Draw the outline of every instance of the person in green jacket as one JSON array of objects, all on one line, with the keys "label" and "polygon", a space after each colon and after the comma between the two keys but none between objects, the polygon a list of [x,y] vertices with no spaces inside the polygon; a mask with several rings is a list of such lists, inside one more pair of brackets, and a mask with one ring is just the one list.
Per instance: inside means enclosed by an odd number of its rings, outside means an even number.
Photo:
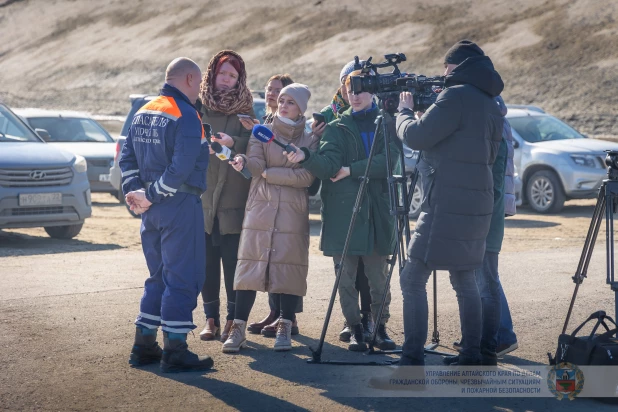
[{"label": "person in green jacket", "polygon": [[[339,75],[340,85],[332,99],[331,103],[323,108],[320,113],[324,115],[327,124],[339,118],[341,114],[350,108],[347,91],[346,80],[348,76],[354,69],[354,59],[343,67]],[[373,325],[371,311],[371,295],[368,280],[364,268],[364,264],[361,259],[358,264],[355,286],[360,298],[361,322],[363,326],[366,337],[370,336],[373,330]],[[347,322],[345,322],[339,335],[339,339],[344,342],[350,342],[352,331]],[[315,195],[320,188],[321,180],[316,178],[315,182],[309,189],[309,195]],[[366,61],[362,60],[358,63],[362,65]],[[323,134],[322,130],[319,135]]]},{"label": "person in green jacket", "polygon": [[[322,225],[320,248],[326,256],[332,256],[336,266],[341,261],[344,245],[360,184],[360,178],[365,172],[371,145],[375,143],[374,155],[369,171],[367,192],[363,199],[352,234],[339,285],[339,293],[343,314],[352,332],[348,349],[352,351],[364,351],[366,347],[358,300],[358,292],[355,286],[358,262],[363,261],[372,299],[371,309],[374,316],[378,313],[386,286],[387,272],[387,259],[394,249],[396,238],[396,220],[390,215],[384,135],[380,133],[375,137],[375,120],[379,113],[370,93],[354,94],[347,92],[351,107],[326,126],[317,152],[311,152],[305,147],[287,155],[290,162],[302,164],[304,168],[322,180],[322,206],[321,213]],[[376,344],[382,350],[395,349],[395,344],[386,333],[385,324],[389,317],[390,292],[388,292],[382,319],[373,319],[378,328]],[[397,164],[399,153],[397,139],[393,139],[391,145],[392,164]],[[349,75],[361,75],[359,70]],[[349,87],[349,77],[346,82]]]}]

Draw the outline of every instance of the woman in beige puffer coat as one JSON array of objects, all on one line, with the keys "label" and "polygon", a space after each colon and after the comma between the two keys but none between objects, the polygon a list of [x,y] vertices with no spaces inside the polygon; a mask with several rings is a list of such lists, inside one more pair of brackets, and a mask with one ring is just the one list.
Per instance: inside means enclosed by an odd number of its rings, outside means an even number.
[{"label": "woman in beige puffer coat", "polygon": [[[246,155],[237,156],[233,165],[238,170],[246,167],[253,176],[246,208],[238,255],[238,261],[234,283],[236,294],[235,319],[228,339],[223,346],[223,352],[238,352],[246,343],[245,335],[246,323],[258,291],[281,294],[281,319],[279,323],[275,343],[275,350],[291,350],[291,329],[298,300],[306,294],[306,281],[308,270],[309,234],[308,189],[315,177],[300,165],[290,163],[281,148],[273,143],[263,143],[252,136]],[[310,95],[307,86],[295,83],[284,88],[280,94],[277,114],[272,124],[265,126],[272,130],[277,140],[284,144],[292,143],[298,147],[307,147],[315,151],[319,139],[305,130],[305,119],[304,115]]]}]

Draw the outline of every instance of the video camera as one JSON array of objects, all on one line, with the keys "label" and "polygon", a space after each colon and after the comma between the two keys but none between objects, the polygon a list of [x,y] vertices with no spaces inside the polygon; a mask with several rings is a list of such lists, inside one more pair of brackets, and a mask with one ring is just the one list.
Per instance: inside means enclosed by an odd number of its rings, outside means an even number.
[{"label": "video camera", "polygon": [[[444,76],[432,77],[421,75],[402,73],[397,65],[407,60],[404,53],[384,55],[386,61],[376,64],[371,62],[372,56],[361,66],[358,56],[355,56],[355,70],[361,70],[363,74],[350,77],[351,91],[355,94],[366,92],[377,95],[384,110],[392,114],[396,112],[399,105],[399,94],[404,91],[412,92],[414,104],[413,111],[424,111],[436,101],[439,91],[434,90],[444,88]],[[393,67],[393,71],[389,73],[379,74],[377,68]]]}]

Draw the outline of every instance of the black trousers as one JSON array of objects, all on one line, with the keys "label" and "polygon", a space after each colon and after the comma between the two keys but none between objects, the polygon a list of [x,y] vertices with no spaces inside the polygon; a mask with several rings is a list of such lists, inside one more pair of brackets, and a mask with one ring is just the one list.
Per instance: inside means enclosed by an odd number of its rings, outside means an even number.
[{"label": "black trousers", "polygon": [[219,235],[218,230],[218,223],[215,219],[215,229],[212,234],[205,233],[206,247],[206,276],[202,292],[202,297],[204,304],[204,310],[207,318],[214,318],[217,326],[219,325],[220,312],[220,300],[219,300],[221,277],[221,266],[223,266],[223,274],[227,299],[227,320],[234,320],[236,295],[233,286],[236,267],[238,250],[240,238],[240,234]]},{"label": "black trousers", "polygon": [[[236,293],[236,299],[235,318],[241,320],[248,321],[251,310],[254,304],[257,292],[249,290],[238,290]],[[295,314],[298,303],[302,298],[301,296],[286,294],[272,294],[279,297],[280,305],[280,313],[282,318],[293,321],[295,320]]]},{"label": "black trousers", "polygon": [[[269,301],[269,306],[272,311],[276,312],[277,316],[281,313],[281,304],[280,297],[281,299],[281,294],[272,293],[268,293]],[[303,312],[303,297],[300,295],[297,305],[295,309],[295,313],[299,313]]]},{"label": "black trousers", "polygon": [[[364,272],[364,263],[360,259],[358,266],[355,286],[360,295],[360,306],[361,312],[371,312],[371,298],[369,284],[368,280]],[[280,294],[275,294],[269,293],[269,304],[271,311],[276,312],[277,317],[280,313],[281,308],[280,303]],[[303,300],[301,296],[294,313],[301,313],[303,310]]]}]

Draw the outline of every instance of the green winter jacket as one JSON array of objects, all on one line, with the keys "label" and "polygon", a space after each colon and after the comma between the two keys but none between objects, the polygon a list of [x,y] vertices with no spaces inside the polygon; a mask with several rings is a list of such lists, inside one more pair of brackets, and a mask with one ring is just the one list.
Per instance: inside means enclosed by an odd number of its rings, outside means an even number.
[{"label": "green winter jacket", "polygon": [[[321,213],[322,226],[321,231],[320,248],[326,256],[333,256],[342,254],[360,184],[360,177],[364,175],[367,164],[367,157],[359,130],[351,115],[351,107],[338,118],[327,125],[323,135],[317,152],[310,152],[304,148],[306,159],[302,162],[302,166],[322,181],[321,198],[322,202]],[[374,140],[376,146],[369,174],[368,187],[358,214],[348,250],[348,255],[365,256],[375,253],[381,256],[392,255],[395,245],[396,221],[390,214],[384,136],[380,132]],[[393,126],[390,148],[393,163],[398,169],[399,150]],[[350,176],[334,183],[330,180],[343,166],[350,167]],[[372,116],[378,116],[375,110]]]},{"label": "green winter jacket", "polygon": [[326,122],[327,124],[338,118],[334,114],[333,110],[330,105],[329,105],[325,107],[319,112],[325,116]]}]

